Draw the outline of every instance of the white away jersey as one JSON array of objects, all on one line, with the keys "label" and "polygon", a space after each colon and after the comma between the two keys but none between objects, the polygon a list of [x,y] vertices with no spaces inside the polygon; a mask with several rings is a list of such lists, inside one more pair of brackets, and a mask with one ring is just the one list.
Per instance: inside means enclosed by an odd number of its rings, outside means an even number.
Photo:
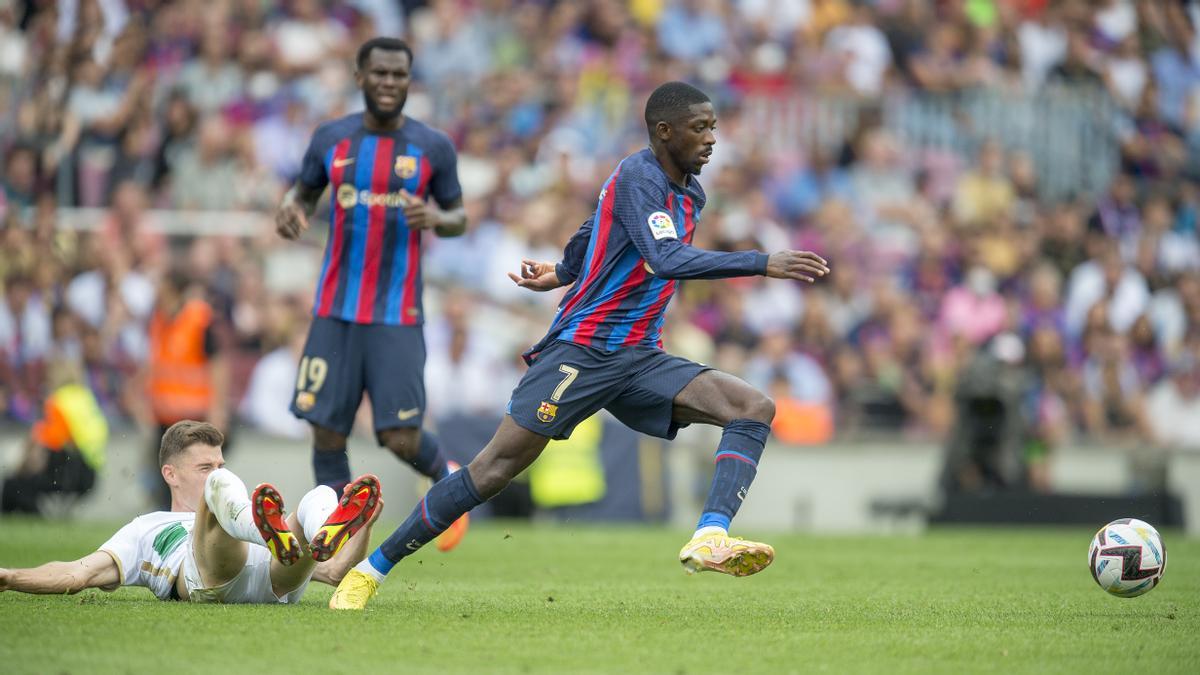
[{"label": "white away jersey", "polygon": [[120,569],[121,585],[148,587],[160,600],[170,599],[173,587],[182,567],[186,555],[190,555],[191,547],[190,533],[194,524],[195,512],[163,512],[159,511],[138,517],[123,527],[98,549],[106,552],[116,561]]}]

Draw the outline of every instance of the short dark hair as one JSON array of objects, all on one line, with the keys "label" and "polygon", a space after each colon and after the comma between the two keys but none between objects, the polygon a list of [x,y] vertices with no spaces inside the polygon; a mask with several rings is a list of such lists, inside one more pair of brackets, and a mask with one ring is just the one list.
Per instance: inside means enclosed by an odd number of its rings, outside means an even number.
[{"label": "short dark hair", "polygon": [[216,427],[209,423],[190,420],[183,420],[172,425],[162,436],[159,451],[159,460],[160,468],[171,462],[178,455],[191,446],[198,443],[218,447],[222,446],[224,442],[224,436]]},{"label": "short dark hair", "polygon": [[702,103],[710,102],[710,98],[701,90],[689,84],[679,81],[672,81],[661,85],[653,91],[647,101],[644,114],[648,131],[652,134],[658,122],[663,121],[670,123],[676,120],[687,111],[690,106]]},{"label": "short dark hair", "polygon": [[386,51],[401,51],[407,54],[410,68],[413,62],[413,53],[411,48],[405,40],[399,38],[387,37],[375,37],[362,44],[357,53],[356,60],[356,66],[360,70],[365,66],[366,62],[369,57],[372,50],[379,49]]}]

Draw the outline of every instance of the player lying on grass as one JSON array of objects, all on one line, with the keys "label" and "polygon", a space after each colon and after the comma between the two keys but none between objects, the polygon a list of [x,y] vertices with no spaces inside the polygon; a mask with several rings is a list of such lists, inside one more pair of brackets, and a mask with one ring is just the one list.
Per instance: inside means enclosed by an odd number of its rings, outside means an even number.
[{"label": "player lying on grass", "polygon": [[785,251],[769,255],[755,251],[711,252],[690,246],[706,196],[696,178],[715,146],[715,112],[707,96],[692,86],[674,81],[654,90],[644,110],[651,146],[623,159],[601,190],[595,215],[569,241],[560,264],[524,261],[521,276],[511,275],[519,286],[542,292],[572,283],[546,336],[524,355],[531,367],[513,392],[507,413],[494,437],[468,467],[435,484],[395,533],[345,577],[329,604],[336,609],[362,609],[397,561],[417,550],[463,514],[496,494],[538,457],[550,439],[566,439],[577,424],[604,408],[634,430],[671,440],[682,426],[697,422],[723,427],[712,485],[695,534],[678,555],[687,572],[712,570],[740,577],[756,573],[774,560],[771,546],[728,536],[727,529],[753,479],[775,411],[771,399],[735,377],[662,351],[660,337],[665,311],[679,280],[759,275],[812,282],[830,272],[824,260],[811,252]]},{"label": "player lying on grass", "polygon": [[163,478],[171,488],[172,511],[146,514],[125,525],[94,553],[71,562],[53,562],[31,569],[0,569],[0,589],[39,594],[75,593],[91,587],[110,591],[122,586],[147,586],[159,599],[231,603],[298,603],[310,579],[334,585],[366,554],[372,524],[382,503],[378,479],[368,474],[350,483],[340,501],[333,489],[322,485],[304,495],[295,513],[284,516],[284,504],[275,487],[262,483],[249,496],[243,482],[224,466],[221,448],[225,438],[212,424],[184,420],[170,427],[161,440],[160,457]]}]

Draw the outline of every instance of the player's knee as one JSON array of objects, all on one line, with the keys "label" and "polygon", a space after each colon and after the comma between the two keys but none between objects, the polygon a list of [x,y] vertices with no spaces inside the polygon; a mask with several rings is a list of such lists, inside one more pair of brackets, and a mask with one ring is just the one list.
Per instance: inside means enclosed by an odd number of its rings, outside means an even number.
[{"label": "player's knee", "polygon": [[506,462],[498,461],[488,461],[480,462],[476,461],[469,466],[470,476],[481,498],[488,500],[503,490],[512,480],[519,471],[510,466]]},{"label": "player's knee", "polygon": [[745,419],[751,419],[766,424],[771,424],[774,418],[776,410],[774,401],[768,396],[764,394],[756,392],[757,394],[744,403],[743,408],[739,417]]},{"label": "player's knee", "polygon": [[314,444],[317,448],[326,449],[335,449],[340,450],[346,447],[347,440],[346,436],[327,428],[313,425]]},{"label": "player's knee", "polygon": [[409,461],[416,457],[420,449],[420,428],[404,429],[390,429],[379,432],[379,443],[383,446],[402,459]]}]

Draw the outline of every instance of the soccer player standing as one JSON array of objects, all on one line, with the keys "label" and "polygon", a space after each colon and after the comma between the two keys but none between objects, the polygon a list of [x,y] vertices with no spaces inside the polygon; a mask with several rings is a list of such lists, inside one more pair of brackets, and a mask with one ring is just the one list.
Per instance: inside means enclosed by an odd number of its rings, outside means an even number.
[{"label": "soccer player standing", "polygon": [[[341,491],[351,478],[346,442],[364,391],[370,395],[377,441],[436,483],[454,470],[441,455],[435,436],[420,429],[426,402],[423,378],[426,353],[422,325],[421,233],[428,229],[445,238],[461,235],[466,228],[454,148],[446,135],[402,113],[411,76],[412,50],[403,40],[376,37],[363,44],[357,53],[355,77],[366,103],[365,111],[322,124],[314,132],[296,183],[284,197],[275,217],[278,234],[292,240],[305,231],[320,195],[331,185],[330,230],[315,296],[312,323],[301,360],[291,411],[311,423],[314,433],[313,465],[317,483]],[[447,551],[461,540],[468,522],[458,519],[437,544]]]},{"label": "soccer player standing", "polygon": [[727,529],[751,483],[774,417],[774,402],[738,378],[662,351],[660,335],[666,308],[680,279],[709,279],[756,275],[812,282],[830,272],[825,260],[813,253],[793,250],[776,253],[705,251],[690,245],[706,196],[696,178],[712,153],[716,120],[713,105],[704,93],[686,83],[670,82],[654,90],[644,110],[651,146],[623,159],[601,189],[595,214],[571,239],[559,264],[523,261],[521,276],[510,275],[519,286],[542,292],[572,283],[546,336],[524,355],[531,366],[512,394],[506,415],[492,440],[467,467],[433,486],[395,533],[345,577],[329,603],[333,609],[362,609],[393,565],[435,537],[460,516],[497,493],[539,456],[550,438],[567,438],[575,426],[603,407],[634,430],[668,439],[689,423],[713,424],[724,429],[715,457],[715,475],[695,534],[678,554],[686,572],[710,570],[738,576],[754,574],[773,562],[771,546],[728,536]]}]

